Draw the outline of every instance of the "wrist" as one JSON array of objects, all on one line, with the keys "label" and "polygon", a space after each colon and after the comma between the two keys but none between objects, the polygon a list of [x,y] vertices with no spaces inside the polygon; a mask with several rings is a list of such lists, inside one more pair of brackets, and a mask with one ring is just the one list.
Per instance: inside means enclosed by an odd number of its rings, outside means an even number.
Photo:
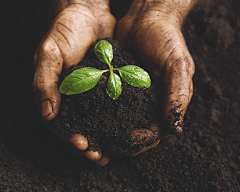
[{"label": "wrist", "polygon": [[[144,0],[146,1],[138,0],[134,0],[133,4],[140,10],[138,14],[149,12],[152,16],[153,15],[161,17],[161,20],[165,20],[173,24],[181,27],[184,18],[185,18],[189,11],[192,7],[198,0]],[[131,15],[131,10],[129,14]]]},{"label": "wrist", "polygon": [[164,3],[161,4],[161,8],[166,11],[167,14],[168,12],[171,18],[169,19],[172,19],[174,24],[176,24],[181,28],[184,18],[185,18],[192,7],[198,0],[160,0]]},{"label": "wrist", "polygon": [[55,15],[56,15],[64,9],[70,6],[75,7],[81,9],[84,7],[87,8],[91,9],[96,10],[110,11],[109,6],[109,0],[51,0],[53,4],[54,10]]}]

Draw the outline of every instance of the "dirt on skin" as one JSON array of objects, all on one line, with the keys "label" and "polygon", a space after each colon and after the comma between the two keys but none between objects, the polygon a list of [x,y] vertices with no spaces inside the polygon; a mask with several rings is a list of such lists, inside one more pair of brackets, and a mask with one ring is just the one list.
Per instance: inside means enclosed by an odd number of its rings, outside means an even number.
[{"label": "dirt on skin", "polygon": [[[31,89],[31,84],[33,72],[33,55],[40,41],[50,24],[51,18],[49,4],[45,1],[27,0],[12,2],[8,5],[2,5],[5,14],[0,18],[7,18],[2,22],[1,39],[1,44],[4,49],[0,53],[0,86],[1,90],[0,125],[0,191],[40,191],[76,191],[97,192],[102,191],[106,192],[139,191],[191,191],[208,192],[229,191],[238,192],[240,188],[240,120],[240,58],[239,54],[240,46],[240,2],[236,0],[215,0],[202,1],[191,10],[183,25],[183,32],[186,42],[196,64],[196,71],[193,79],[194,85],[194,94],[185,117],[185,126],[181,136],[171,136],[162,140],[158,146],[135,157],[112,158],[107,166],[100,168],[73,153],[66,145],[61,142],[49,131],[42,126]],[[120,12],[117,8],[125,7],[124,1],[111,1],[111,7],[119,6],[112,10],[115,15]]]}]

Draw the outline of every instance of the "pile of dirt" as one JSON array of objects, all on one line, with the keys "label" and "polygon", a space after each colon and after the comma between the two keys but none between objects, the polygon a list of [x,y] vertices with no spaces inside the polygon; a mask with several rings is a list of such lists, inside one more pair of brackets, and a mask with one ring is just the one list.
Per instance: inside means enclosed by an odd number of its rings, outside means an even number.
[{"label": "pile of dirt", "polygon": [[[114,155],[135,153],[139,151],[143,145],[140,143],[144,143],[144,146],[149,146],[158,140],[160,136],[158,132],[152,137],[144,137],[138,138],[134,137],[134,140],[138,140],[139,145],[133,145],[133,139],[131,135],[131,131],[136,129],[141,130],[149,129],[153,125],[157,125],[162,124],[160,112],[163,95],[160,88],[159,90],[152,82],[150,88],[146,89],[134,87],[122,80],[122,92],[118,99],[114,100],[108,96],[106,90],[108,77],[110,73],[104,73],[95,87],[86,92],[72,95],[62,95],[60,110],[56,118],[51,122],[51,126],[56,129],[58,133],[63,134],[71,138],[75,134],[79,134],[83,135],[88,139],[89,145],[88,150],[101,151],[101,149],[106,149],[108,154]],[[113,46],[113,59],[111,63],[115,69],[128,65],[141,65],[132,55],[122,48],[116,40],[106,39]],[[100,61],[94,53],[94,48],[97,42],[92,47],[85,58],[77,65],[71,66],[70,68],[63,72],[60,78],[60,83],[71,73],[76,70],[85,67],[92,67],[103,70],[108,68],[107,64]]]}]

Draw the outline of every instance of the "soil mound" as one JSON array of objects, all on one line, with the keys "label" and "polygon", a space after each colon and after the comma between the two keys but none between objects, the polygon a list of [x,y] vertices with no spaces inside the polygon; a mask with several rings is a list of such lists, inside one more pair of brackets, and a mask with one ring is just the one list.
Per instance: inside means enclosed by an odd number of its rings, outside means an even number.
[{"label": "soil mound", "polygon": [[[106,90],[108,77],[110,73],[108,72],[103,74],[100,80],[95,87],[86,92],[73,95],[62,95],[61,106],[58,116],[50,124],[57,129],[57,131],[71,137],[75,134],[81,134],[88,138],[89,145],[89,149],[99,151],[103,148],[108,148],[109,154],[117,154],[130,153],[133,149],[136,153],[143,145],[132,146],[132,142],[131,131],[137,129],[147,129],[154,124],[159,124],[161,106],[160,105],[161,91],[152,83],[150,88],[146,89],[133,87],[127,83],[122,79],[122,93],[117,100],[114,100],[108,96]],[[126,65],[140,65],[140,63],[129,53],[120,46],[116,40],[106,39],[113,45],[113,55],[114,53],[112,64],[114,68],[119,68]],[[95,55],[93,49],[98,41],[92,46],[87,55],[78,65],[74,65],[67,70],[62,74],[60,82],[73,71],[85,67],[94,67],[101,70],[108,69],[107,65],[99,60]],[[145,137],[141,138],[142,142],[144,141],[145,145],[150,145],[158,140],[158,133],[157,135],[149,139]]]}]

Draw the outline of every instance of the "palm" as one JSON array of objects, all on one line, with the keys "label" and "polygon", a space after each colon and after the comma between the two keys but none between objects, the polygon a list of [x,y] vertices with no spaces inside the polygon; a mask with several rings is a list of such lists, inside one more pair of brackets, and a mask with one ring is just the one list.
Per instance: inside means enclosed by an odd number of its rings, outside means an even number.
[{"label": "palm", "polygon": [[[62,57],[64,61],[63,62],[64,68],[67,68],[74,64],[76,64],[82,60],[90,46],[99,38],[109,37],[113,37],[113,31],[115,26],[114,19],[109,16],[104,16],[104,19],[108,20],[111,19],[113,24],[107,27],[100,31],[98,27],[99,20],[100,18],[96,19],[92,14],[85,11],[80,11],[70,7],[63,10],[55,19],[50,29],[45,36],[43,43],[46,44],[53,44],[55,47],[55,49],[59,49]],[[37,51],[43,47],[41,43]]]}]

